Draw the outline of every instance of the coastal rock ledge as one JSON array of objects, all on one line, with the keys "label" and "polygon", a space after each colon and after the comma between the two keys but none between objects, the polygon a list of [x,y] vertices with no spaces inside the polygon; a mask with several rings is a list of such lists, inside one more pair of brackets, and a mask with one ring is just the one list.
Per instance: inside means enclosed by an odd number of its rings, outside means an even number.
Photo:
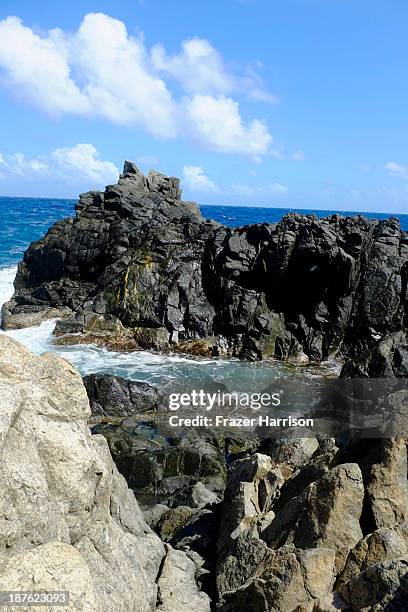
[{"label": "coastal rock ledge", "polygon": [[[69,591],[69,606],[51,608],[86,612],[145,612],[153,610],[164,612],[210,612],[209,597],[198,590],[194,577],[196,571],[195,564],[182,552],[162,542],[147,525],[132,492],[114,465],[105,438],[99,435],[92,435],[87,425],[91,412],[85,389],[80,376],[70,364],[52,353],[37,357],[12,339],[2,334],[0,340],[0,591]],[[19,610],[40,611],[44,608],[22,606]]]},{"label": "coastal rock ledge", "polygon": [[393,218],[381,221],[335,215],[319,220],[313,215],[288,214],[277,224],[257,224],[234,229],[203,219],[195,203],[182,201],[179,180],[151,171],[146,178],[132,162],[125,162],[124,171],[117,184],[107,186],[104,192],[82,193],[76,206],[76,216],[56,222],[43,238],[31,244],[19,266],[13,298],[3,307],[3,327],[7,329],[30,326],[49,318],[58,318],[55,331],[59,343],[93,342],[121,349],[147,348],[176,350],[201,355],[229,355],[247,359],[258,359],[271,356],[300,363],[338,356],[345,359],[345,373],[349,375],[406,376],[408,372],[408,341],[406,333],[408,270],[408,234],[401,231],[398,220]]}]

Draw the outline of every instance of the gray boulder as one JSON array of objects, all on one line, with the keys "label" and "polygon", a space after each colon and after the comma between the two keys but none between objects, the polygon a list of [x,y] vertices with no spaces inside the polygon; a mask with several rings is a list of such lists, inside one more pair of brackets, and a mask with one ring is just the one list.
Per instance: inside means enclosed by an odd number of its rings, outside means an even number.
[{"label": "gray boulder", "polygon": [[[0,343],[0,590],[67,590],[73,595],[68,609],[106,612],[122,610],[140,612],[155,609],[159,590],[167,610],[189,610],[186,600],[195,601],[195,609],[208,612],[209,598],[198,591],[189,561],[181,551],[177,552],[177,563],[173,563],[173,554],[148,527],[133,495],[114,465],[105,439],[101,436],[92,436],[87,424],[90,414],[88,399],[79,374],[67,362],[53,354],[36,357],[12,339],[1,335]],[[168,590],[172,572],[177,578],[177,599]],[[162,567],[169,568],[164,579]]]}]

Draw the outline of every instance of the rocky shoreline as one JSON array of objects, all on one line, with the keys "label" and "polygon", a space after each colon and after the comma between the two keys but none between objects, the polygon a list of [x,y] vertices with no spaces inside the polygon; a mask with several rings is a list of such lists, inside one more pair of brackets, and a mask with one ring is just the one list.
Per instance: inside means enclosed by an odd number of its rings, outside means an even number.
[{"label": "rocky shoreline", "polygon": [[[174,440],[156,425],[155,416],[167,413],[160,388],[97,372],[82,378],[73,367],[53,353],[37,357],[4,334],[0,337],[0,590],[69,590],[71,599],[68,610],[96,612],[191,612],[312,612],[404,610],[408,599],[408,471],[406,438],[356,439],[345,436],[284,437],[263,440],[224,430],[222,434],[190,432]],[[316,363],[334,356],[343,361],[342,377],[405,378],[408,371],[407,309],[408,238],[394,218],[381,222],[335,216],[323,219],[290,213],[278,225],[262,224],[233,229],[203,219],[194,203],[182,201],[178,179],[151,172],[146,178],[128,161],[117,185],[80,196],[75,218],[57,222],[41,240],[31,244],[18,268],[13,298],[2,309],[2,326],[14,330],[56,317],[56,343],[94,343],[123,350],[156,349],[210,356],[223,355],[252,360],[273,357],[299,364]],[[405,412],[406,394],[396,398]]]},{"label": "rocky shoreline", "polygon": [[408,234],[401,231],[398,220],[370,221],[362,217],[343,217],[336,215],[320,220],[312,215],[287,214],[277,225],[261,224],[232,229],[203,219],[195,203],[182,201],[179,180],[153,171],[146,177],[130,162],[126,162],[118,184],[108,186],[105,191],[82,194],[76,206],[76,217],[56,222],[42,239],[31,244],[19,266],[13,298],[3,306],[3,329],[10,329],[29,326],[50,318],[59,318],[55,330],[57,343],[93,343],[121,350],[144,349],[171,350],[204,356],[223,355],[253,360],[274,357],[299,363],[317,362],[333,357],[344,359],[344,376],[405,376],[408,371],[406,326],[407,306]]},{"label": "rocky shoreline", "polygon": [[150,414],[161,409],[157,391],[147,385],[105,375],[85,377],[85,386],[73,367],[53,353],[38,358],[4,334],[0,338],[0,589],[70,591],[70,610],[95,612],[160,610],[170,612],[218,610],[222,612],[333,612],[337,610],[403,610],[408,596],[408,516],[407,449],[405,439],[369,440],[294,438],[249,442],[245,437],[207,438],[193,434],[174,441],[160,437],[151,424]]}]

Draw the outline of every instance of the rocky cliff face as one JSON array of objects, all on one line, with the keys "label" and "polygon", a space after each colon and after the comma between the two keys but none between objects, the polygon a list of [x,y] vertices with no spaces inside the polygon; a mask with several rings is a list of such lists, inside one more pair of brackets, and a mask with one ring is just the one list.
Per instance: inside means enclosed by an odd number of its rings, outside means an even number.
[{"label": "rocky cliff face", "polygon": [[195,610],[209,612],[209,598],[198,590],[195,581],[196,566],[185,554],[162,542],[147,525],[132,493],[114,465],[104,437],[91,434],[87,424],[90,412],[87,396],[79,374],[66,362],[53,354],[36,357],[16,342],[2,335],[0,339],[0,591],[69,591],[70,603],[66,610],[97,612],[142,612],[156,609],[168,612]]},{"label": "rocky cliff face", "polygon": [[346,357],[345,375],[404,376],[408,373],[408,341],[406,335],[408,235],[401,231],[397,220],[371,221],[361,217],[343,218],[337,215],[319,221],[313,216],[289,214],[277,225],[261,224],[231,229],[203,219],[194,203],[182,202],[178,180],[152,172],[145,178],[132,163],[127,162],[118,184],[106,187],[106,191],[82,194],[76,207],[76,217],[57,222],[42,239],[32,244],[26,252],[15,281],[15,295],[2,311],[4,328],[23,327],[51,317],[61,317],[55,328],[61,342],[69,342],[71,334],[76,333],[75,342],[91,340],[121,348],[170,348],[200,354],[225,354],[254,359],[270,356],[302,362],[319,361],[333,355]]}]

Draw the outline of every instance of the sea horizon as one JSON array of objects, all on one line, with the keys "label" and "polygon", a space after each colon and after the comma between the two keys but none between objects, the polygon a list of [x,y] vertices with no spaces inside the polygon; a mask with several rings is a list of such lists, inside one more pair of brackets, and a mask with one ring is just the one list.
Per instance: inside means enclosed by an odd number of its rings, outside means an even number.
[{"label": "sea horizon", "polygon": [[[332,214],[338,214],[342,216],[369,215],[372,219],[371,215],[381,215],[381,217],[398,217],[408,216],[408,213],[391,211],[390,212],[382,211],[351,209],[319,208],[279,206],[275,204],[248,204],[226,203],[202,203],[195,201],[199,208],[246,208],[264,210],[281,210],[289,212],[298,212],[310,214],[310,212],[319,211],[317,212],[325,213],[329,216]],[[26,196],[0,195],[0,200],[24,200],[73,202],[74,203],[78,202],[80,194],[76,197],[40,196]]]}]

